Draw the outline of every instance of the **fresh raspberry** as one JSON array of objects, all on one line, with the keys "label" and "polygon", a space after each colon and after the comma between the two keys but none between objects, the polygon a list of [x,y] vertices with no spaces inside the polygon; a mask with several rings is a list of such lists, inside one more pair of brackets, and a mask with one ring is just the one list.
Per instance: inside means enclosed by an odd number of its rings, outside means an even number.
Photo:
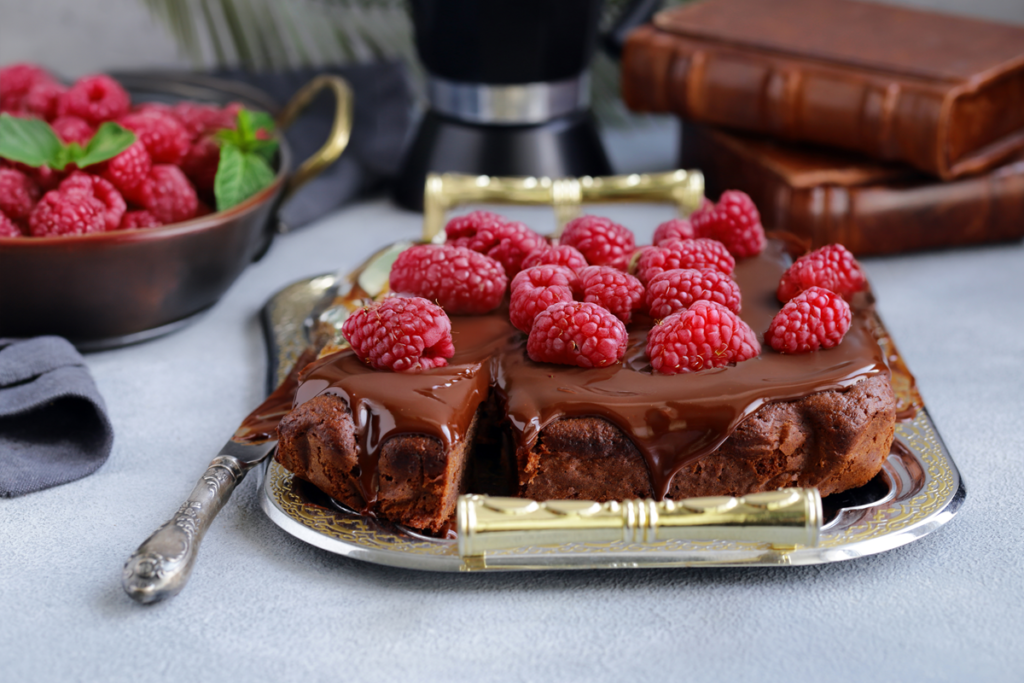
[{"label": "fresh raspberry", "polygon": [[51,122],[56,118],[60,99],[67,89],[62,85],[53,81],[41,81],[32,86],[25,96],[23,104],[24,110],[38,117]]},{"label": "fresh raspberry", "polygon": [[7,111],[23,111],[24,99],[34,86],[41,83],[55,82],[53,77],[45,70],[35,65],[27,63],[17,63],[0,69],[0,110]]},{"label": "fresh raspberry", "polygon": [[740,191],[732,190],[723,193],[718,202],[711,210],[702,212],[692,220],[696,236],[718,240],[723,243],[732,255],[737,258],[745,258],[759,254],[764,248],[766,240],[759,213],[755,205],[748,195]]},{"label": "fresh raspberry", "polygon": [[200,192],[212,192],[214,187],[216,174],[220,156],[220,149],[216,142],[210,137],[203,137],[191,144],[189,152],[180,164],[182,170]]},{"label": "fresh raspberry", "polygon": [[185,175],[177,166],[166,164],[154,164],[147,178],[131,192],[131,200],[152,213],[157,219],[165,224],[170,224],[188,220],[194,217],[198,209],[198,199],[195,190]]},{"label": "fresh raspberry", "polygon": [[766,341],[771,348],[782,353],[802,353],[831,348],[841,342],[851,324],[851,310],[846,301],[838,294],[822,287],[812,286],[790,300],[773,319],[765,335]]},{"label": "fresh raspberry", "polygon": [[120,226],[121,220],[126,210],[126,204],[124,199],[112,184],[100,177],[76,171],[61,183],[58,191],[66,195],[79,193],[94,197],[102,203],[105,208],[104,214],[105,230],[116,230]]},{"label": "fresh raspberry", "polygon": [[221,129],[235,129],[237,122],[237,116],[242,107],[240,103],[231,103],[222,109],[215,106],[189,102],[179,102],[173,106],[173,113],[186,129],[193,140]]},{"label": "fresh raspberry", "polygon": [[501,263],[507,275],[512,276],[519,272],[524,256],[545,245],[544,239],[521,223],[509,221],[498,215],[487,211],[475,211],[464,216],[453,218],[445,227],[449,245],[460,247],[465,247],[487,255]]},{"label": "fresh raspberry", "polygon": [[859,264],[845,247],[839,244],[831,244],[806,254],[795,261],[782,276],[777,291],[779,301],[786,302],[811,287],[816,286],[831,290],[849,301],[855,293],[864,289],[866,285],[866,277]]},{"label": "fresh raspberry", "polygon": [[693,226],[690,220],[677,218],[661,223],[656,229],[653,238],[653,244],[657,245],[666,240],[671,239],[692,239],[696,237]]},{"label": "fresh raspberry", "polygon": [[534,322],[527,341],[527,352],[531,360],[590,368],[605,367],[621,360],[625,352],[627,340],[627,332],[624,324],[607,310],[595,304],[584,302],[567,302],[554,304],[539,314]]},{"label": "fresh raspberry", "polygon": [[352,313],[343,323],[342,332],[358,358],[377,370],[412,371],[445,366],[454,353],[450,320],[444,310],[426,299],[418,297],[390,297]]},{"label": "fresh raspberry", "polygon": [[589,266],[578,273],[582,285],[584,301],[602,306],[626,324],[631,321],[632,313],[642,307],[644,299],[644,287],[635,277],[619,270],[605,266]]},{"label": "fresh raspberry", "polygon": [[606,218],[588,215],[569,221],[560,239],[560,244],[571,246],[579,250],[589,264],[610,266],[625,271],[635,248],[634,236],[628,229]]},{"label": "fresh raspberry", "polygon": [[466,248],[443,245],[417,245],[401,253],[390,270],[390,286],[392,291],[416,295],[434,301],[452,314],[484,314],[496,308],[502,301],[508,281],[501,264],[487,256]]},{"label": "fresh raspberry", "polygon": [[149,211],[141,210],[129,211],[123,215],[119,228],[123,230],[130,229],[157,227],[164,225],[154,217]]},{"label": "fresh raspberry", "polygon": [[148,177],[152,168],[152,163],[150,155],[141,141],[136,139],[129,147],[113,158],[97,167],[101,175],[118,189],[131,201],[135,202],[136,191]]},{"label": "fresh raspberry", "polygon": [[735,261],[723,244],[717,241],[703,238],[689,240],[668,239],[659,246],[644,250],[639,259],[637,266],[637,278],[646,285],[656,275],[666,270],[691,268],[700,270],[705,269],[714,269],[731,276],[735,266]]},{"label": "fresh raspberry", "polygon": [[0,212],[0,238],[7,238],[22,237],[23,234],[20,228],[8,217],[2,212]]},{"label": "fresh raspberry", "polygon": [[107,207],[92,194],[82,191],[63,192],[54,190],[45,194],[35,207],[29,219],[30,232],[33,236],[42,237],[105,232]]},{"label": "fresh raspberry", "polygon": [[12,168],[0,168],[0,211],[13,221],[24,221],[29,217],[35,204],[41,195],[40,189],[36,183],[23,173]]},{"label": "fresh raspberry", "polygon": [[705,196],[701,198],[701,202],[699,207],[691,213],[688,217],[692,224],[695,219],[700,215],[706,212],[713,210],[715,206],[715,204]]},{"label": "fresh raspberry", "polygon": [[702,300],[694,303],[688,308],[669,316],[653,327],[649,333],[646,351],[654,371],[660,374],[671,375],[721,367],[731,363],[743,362],[760,354],[760,345],[753,331],[734,313],[720,304]]},{"label": "fresh raspberry", "polygon": [[63,142],[67,143],[76,142],[81,146],[85,147],[96,131],[83,119],[73,116],[63,116],[55,119],[51,124],[52,129]]},{"label": "fresh raspberry", "polygon": [[192,139],[182,124],[171,114],[154,108],[127,114],[118,119],[118,123],[135,133],[145,146],[155,164],[179,164],[188,154]]},{"label": "fresh raspberry", "polygon": [[554,246],[546,245],[529,253],[523,260],[521,266],[524,270],[535,266],[548,264],[568,267],[577,273],[588,265],[582,254],[573,247],[565,245]]},{"label": "fresh raspberry", "polygon": [[115,119],[122,116],[128,112],[130,105],[129,95],[118,82],[106,75],[95,75],[81,78],[65,93],[58,99],[57,116],[73,115],[83,119],[90,124],[96,126],[103,122]]},{"label": "fresh raspberry", "polygon": [[510,320],[514,326],[524,332],[529,333],[538,314],[555,303],[572,302],[575,294],[583,294],[578,275],[567,267],[549,264],[534,267],[520,271],[513,280],[510,288],[512,293],[510,303]]},{"label": "fresh raspberry", "polygon": [[10,162],[9,167],[18,170],[30,178],[44,191],[48,191],[56,188],[67,175],[67,171],[56,171],[47,166],[34,167],[24,164],[16,162]]},{"label": "fresh raspberry", "polygon": [[695,302],[701,300],[712,301],[724,306],[735,313],[739,313],[741,306],[741,295],[739,287],[730,277],[714,269],[699,270],[695,269],[675,269],[661,272],[650,279],[646,292],[646,304],[649,314],[656,319],[662,319],[687,308]]}]

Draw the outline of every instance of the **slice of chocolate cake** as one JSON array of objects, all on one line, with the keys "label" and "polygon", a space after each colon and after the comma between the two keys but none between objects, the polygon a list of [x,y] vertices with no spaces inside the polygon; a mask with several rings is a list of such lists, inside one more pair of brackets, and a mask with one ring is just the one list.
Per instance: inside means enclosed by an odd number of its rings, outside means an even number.
[{"label": "slice of chocolate cake", "polygon": [[[457,495],[467,491],[470,470],[503,467],[492,451],[507,442],[519,495],[539,499],[568,498],[603,500],[639,497],[674,498],[707,495],[739,495],[791,485],[818,486],[823,496],[865,484],[877,473],[890,450],[895,424],[895,403],[885,358],[874,336],[874,310],[868,293],[853,298],[853,323],[839,346],[807,354],[785,355],[764,347],[760,356],[734,365],[672,376],[654,374],[643,348],[652,321],[640,319],[629,326],[629,342],[623,362],[596,370],[533,362],[526,354],[526,335],[511,326],[506,308],[482,316],[451,316],[455,354],[445,367],[410,373],[373,371],[346,350],[320,359],[304,370],[293,410],[280,424],[279,462],[351,508],[433,533],[443,529],[453,513]],[[775,299],[776,284],[791,261],[783,242],[772,240],[760,255],[739,261],[734,276],[743,294],[741,318],[761,337],[782,305]],[[486,443],[491,459],[485,461],[471,446]]]}]

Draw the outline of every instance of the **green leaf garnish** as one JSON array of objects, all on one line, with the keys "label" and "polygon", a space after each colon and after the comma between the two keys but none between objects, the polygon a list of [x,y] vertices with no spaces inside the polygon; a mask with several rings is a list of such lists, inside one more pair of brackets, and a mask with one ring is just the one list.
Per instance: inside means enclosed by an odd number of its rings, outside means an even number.
[{"label": "green leaf garnish", "polygon": [[60,154],[63,143],[46,122],[38,119],[22,119],[3,112],[0,116],[0,157],[35,167],[46,165]]},{"label": "green leaf garnish", "polygon": [[[255,112],[243,109],[238,114],[236,128],[217,131],[213,136],[221,148],[220,157],[214,187],[217,209],[224,210],[238,204],[273,183],[275,174],[270,165],[278,149],[278,143],[273,137],[275,133],[274,122],[271,116],[263,112]],[[261,139],[259,131],[263,131],[263,136],[271,139]]]},{"label": "green leaf garnish", "polygon": [[37,119],[21,119],[5,113],[0,115],[0,157],[26,164],[34,167],[47,166],[56,170],[62,170],[69,164],[75,163],[80,169],[111,159],[127,149],[137,138],[134,133],[113,122],[106,122],[101,125],[85,148],[75,142],[64,144],[47,122]]},{"label": "green leaf garnish", "polygon": [[214,184],[214,190],[218,210],[225,210],[242,202],[274,182],[275,173],[263,157],[256,153],[242,151],[234,145],[226,144],[221,147],[220,158]]}]

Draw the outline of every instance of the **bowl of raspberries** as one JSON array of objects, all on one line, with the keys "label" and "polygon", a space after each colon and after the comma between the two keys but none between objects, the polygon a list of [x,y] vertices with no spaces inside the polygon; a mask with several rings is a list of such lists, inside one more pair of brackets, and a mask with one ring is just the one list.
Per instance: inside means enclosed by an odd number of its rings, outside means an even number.
[{"label": "bowl of raspberries", "polygon": [[[271,114],[275,104],[260,91],[207,77],[186,86],[172,77],[92,74],[67,84],[36,65],[17,64],[0,68],[0,336],[62,335],[83,349],[107,348],[150,338],[177,329],[214,304],[249,264],[266,250],[274,233],[276,208],[294,183],[290,151]],[[340,110],[351,106],[344,83],[332,76],[303,88],[296,100],[333,85]],[[279,119],[285,125],[303,105],[289,105]],[[334,139],[334,159],[345,148]],[[319,167],[334,160],[319,154]]]}]

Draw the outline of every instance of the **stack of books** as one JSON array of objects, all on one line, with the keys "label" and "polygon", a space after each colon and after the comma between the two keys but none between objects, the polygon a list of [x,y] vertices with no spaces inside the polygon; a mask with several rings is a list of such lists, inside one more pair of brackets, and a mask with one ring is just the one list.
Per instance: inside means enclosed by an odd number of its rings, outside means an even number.
[{"label": "stack of books", "polygon": [[728,188],[749,193],[761,210],[765,227],[787,230],[809,239],[814,247],[839,241],[859,255],[881,254],[1024,238],[1024,28],[891,6],[848,0],[709,0],[664,11],[629,36],[623,55],[623,97],[628,107],[639,112],[671,112],[683,118],[681,165],[704,170],[710,199]]}]

